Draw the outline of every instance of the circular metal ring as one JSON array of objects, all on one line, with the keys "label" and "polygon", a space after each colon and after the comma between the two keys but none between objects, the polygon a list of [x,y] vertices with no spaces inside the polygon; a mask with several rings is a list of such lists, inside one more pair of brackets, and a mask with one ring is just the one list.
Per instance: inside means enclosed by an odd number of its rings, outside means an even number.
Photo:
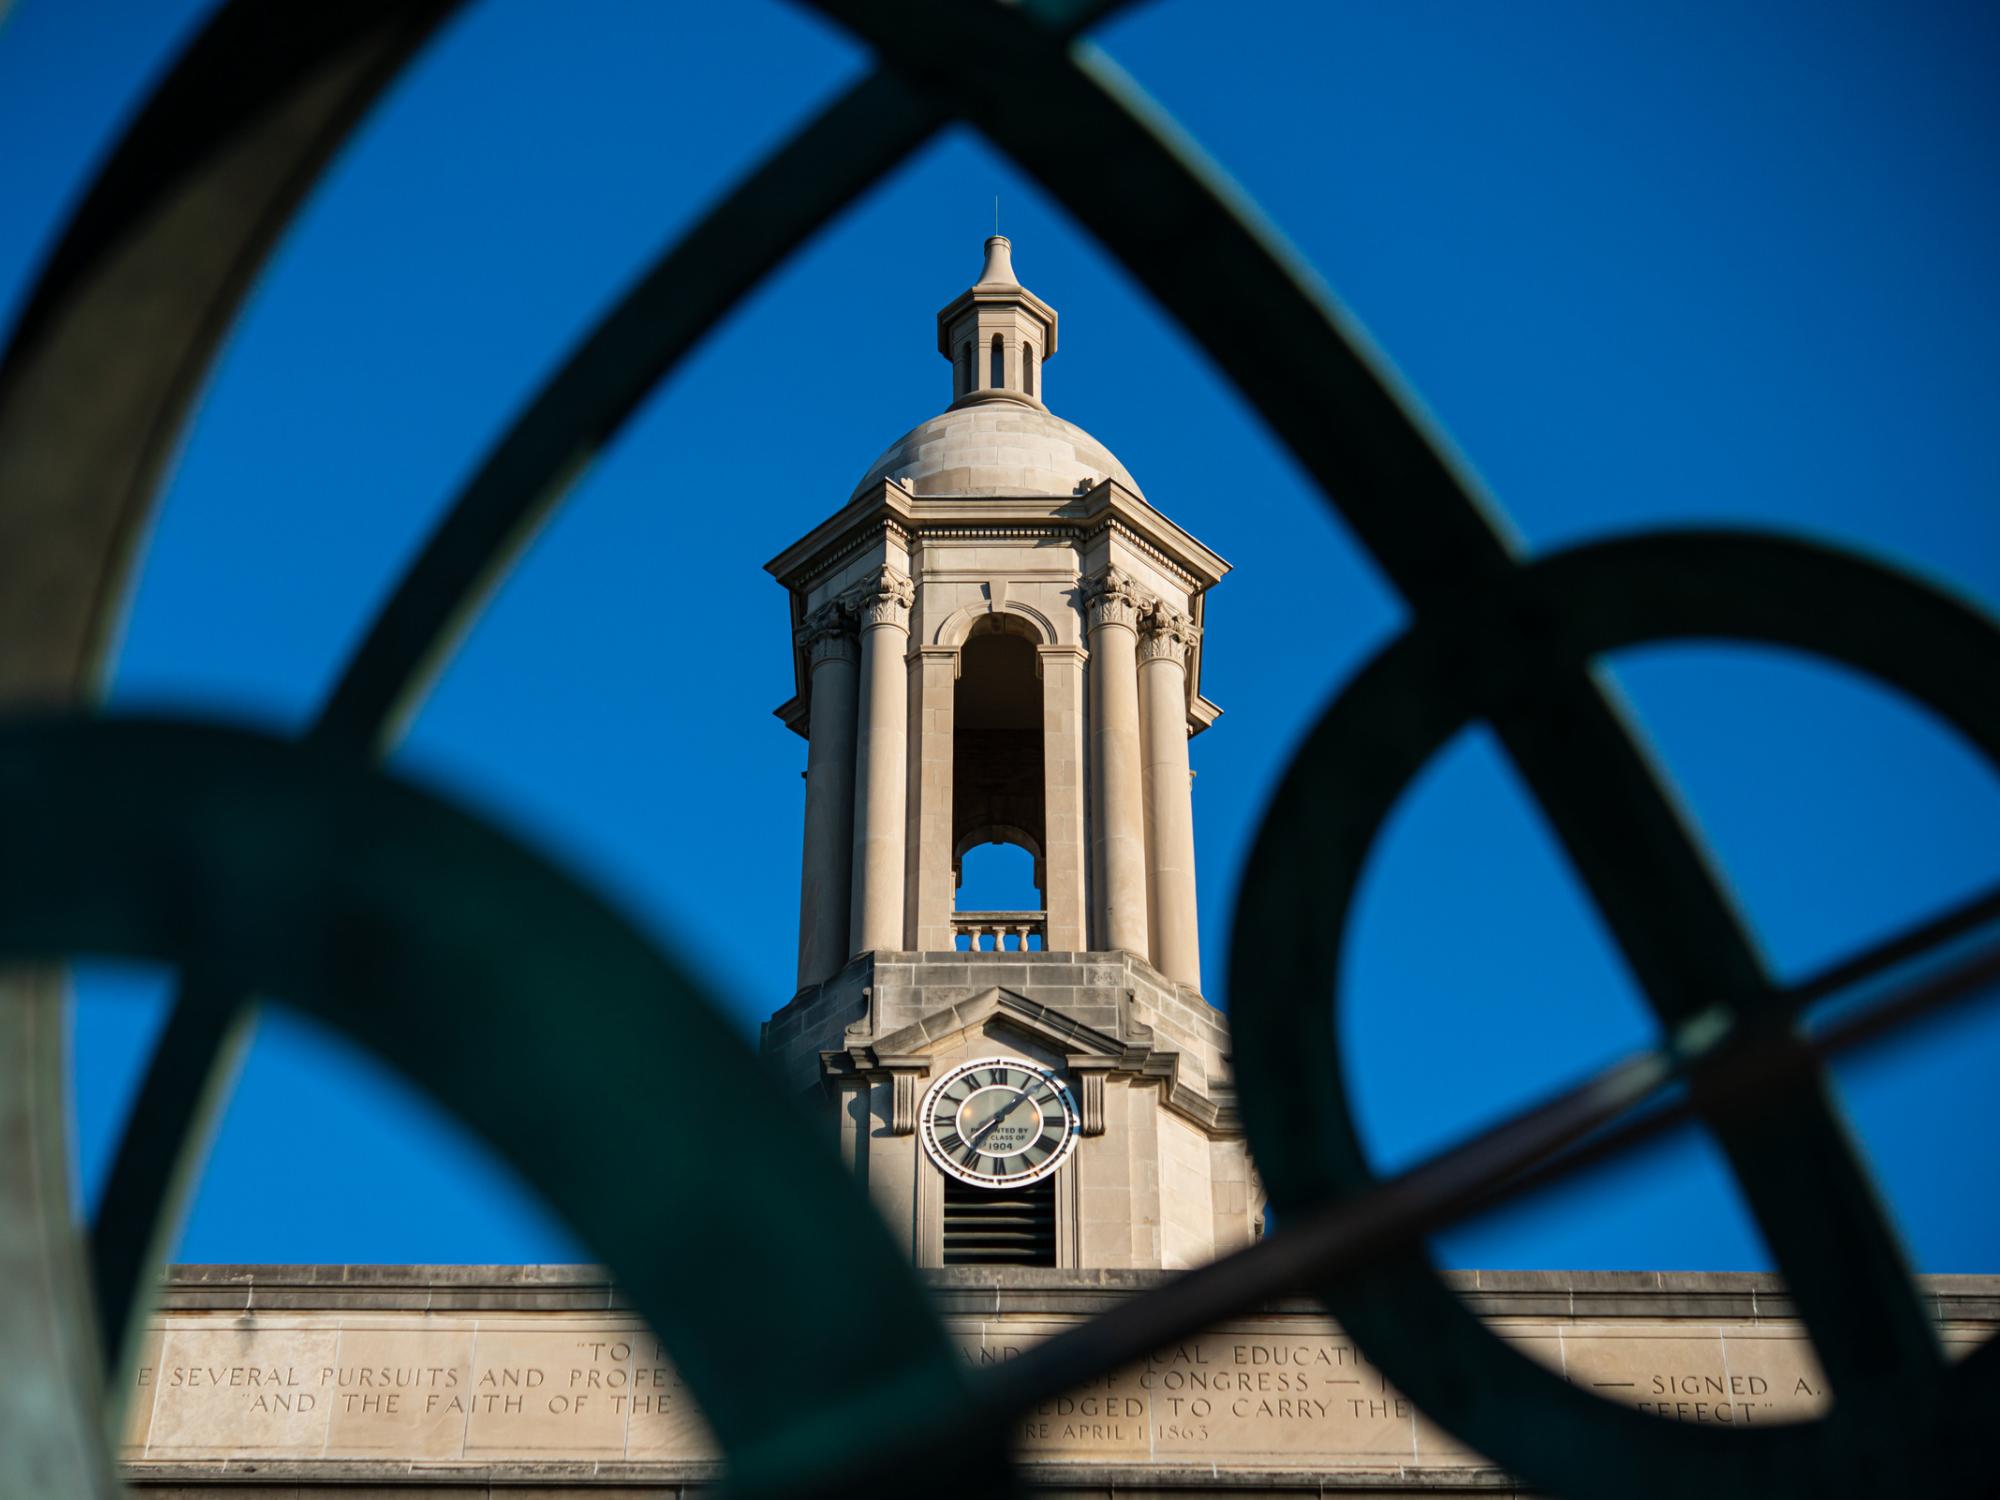
[{"label": "circular metal ring", "polygon": [[[621,1249],[620,1293],[665,1341],[722,1445],[739,1491],[815,1490],[829,1469],[863,1465],[885,1431],[954,1431],[972,1405],[965,1367],[879,1215],[843,1170],[836,1152],[685,968],[572,878],[486,822],[333,748],[196,722],[69,716],[11,718],[0,731],[0,960],[42,961],[89,953],[196,966],[247,993],[278,996],[395,1068],[487,1140],[593,1249]],[[777,1403],[740,1373],[745,1328],[782,1329],[796,1347],[841,1364],[842,1380],[810,1404]],[[675,1146],[671,1125],[686,1116],[730,1123],[728,1152]],[[984,1473],[1004,1474],[999,1431],[959,1439]],[[825,1310],[847,1298],[871,1310],[865,1332],[828,1322]],[[810,1253],[801,1253],[799,1223],[815,1226]]]},{"label": "circular metal ring", "polygon": [[[1848,665],[1923,703],[2000,768],[2000,631],[1970,607],[1871,562],[1811,543],[1749,534],[1678,533],[1598,543],[1525,566],[1441,616],[1424,619],[1377,657],[1326,711],[1290,766],[1265,816],[1236,906],[1228,991],[1246,1127],[1279,1220],[1376,1185],[1341,1072],[1334,1022],[1344,930],[1362,868],[1385,818],[1423,766],[1465,726],[1506,706],[1518,712],[1542,677],[1632,645],[1678,639],[1733,639],[1796,648]],[[1692,1493],[1947,1494],[1977,1484],[1978,1411],[2000,1394],[2000,1347],[1989,1343],[1922,1391],[1898,1391],[1893,1412],[1862,1402],[1809,1422],[1732,1432],[1671,1422],[1592,1395],[1503,1341],[1466,1307],[1419,1248],[1320,1288],[1317,1294],[1387,1376],[1453,1435],[1537,1484],[1567,1495],[1667,1500]]]}]

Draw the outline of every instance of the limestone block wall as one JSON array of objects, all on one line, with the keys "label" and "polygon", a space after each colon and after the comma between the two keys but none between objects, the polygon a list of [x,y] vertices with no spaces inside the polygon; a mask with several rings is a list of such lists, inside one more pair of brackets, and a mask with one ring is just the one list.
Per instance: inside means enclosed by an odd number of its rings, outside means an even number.
[{"label": "limestone block wall", "polygon": [[[705,1420],[665,1353],[601,1271],[590,1267],[200,1266],[170,1273],[130,1388],[122,1471],[133,1492],[150,1500],[273,1500],[337,1494],[344,1500],[661,1497],[711,1492],[720,1468]],[[1312,1495],[1377,1500],[1432,1494],[1524,1497],[1516,1480],[1431,1425],[1330,1318],[1304,1298],[1251,1307],[1219,1326],[1039,1405],[1014,1436],[1031,1494],[1192,1500],[1218,1494]],[[1826,1384],[1775,1278],[1742,1274],[1465,1272],[1450,1279],[1497,1335],[1596,1394],[1661,1419],[1714,1430],[1808,1418],[1827,1408]],[[1160,1284],[1167,1272],[956,1269],[923,1273],[947,1327],[973,1374]],[[1925,1277],[1926,1302],[1952,1358],[1991,1338],[2000,1322],[2000,1276]],[[841,1372],[799,1367],[754,1303],[741,1308],[745,1373],[778,1401],[825,1389]]]}]

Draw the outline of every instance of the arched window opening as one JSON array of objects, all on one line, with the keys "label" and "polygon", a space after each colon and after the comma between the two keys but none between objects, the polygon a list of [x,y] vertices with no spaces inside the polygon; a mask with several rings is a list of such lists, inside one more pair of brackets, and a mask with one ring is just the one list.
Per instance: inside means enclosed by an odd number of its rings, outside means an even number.
[{"label": "arched window opening", "polygon": [[954,946],[982,950],[1036,949],[1045,945],[1046,931],[1044,874],[1040,861],[1045,839],[1045,789],[1041,694],[1034,640],[1024,624],[1002,614],[984,618],[961,646],[960,674],[954,690],[952,812],[954,861],[959,877],[954,916]]},{"label": "arched window opening", "polygon": [[[1017,844],[996,841],[975,844],[959,858],[955,912],[992,915],[990,939],[982,946],[1015,948],[1024,944],[1029,950],[1043,947],[1040,934],[1030,931],[1005,932],[1007,913],[1033,913],[1041,909],[1042,896],[1037,884],[1037,861],[1029,850]],[[956,945],[969,948],[974,933],[959,932]],[[1032,924],[1020,922],[1016,928],[1026,928]]]},{"label": "arched window opening", "polygon": [[1023,392],[1032,398],[1036,393],[1035,351],[1033,345],[1024,343],[1022,350],[1022,366]]},{"label": "arched window opening", "polygon": [[993,389],[1000,389],[1005,387],[1004,358],[1004,348],[1002,336],[996,333],[991,340],[990,373],[989,387]]},{"label": "arched window opening", "polygon": [[969,394],[973,388],[973,345],[969,340],[961,347],[958,373],[959,395]]}]

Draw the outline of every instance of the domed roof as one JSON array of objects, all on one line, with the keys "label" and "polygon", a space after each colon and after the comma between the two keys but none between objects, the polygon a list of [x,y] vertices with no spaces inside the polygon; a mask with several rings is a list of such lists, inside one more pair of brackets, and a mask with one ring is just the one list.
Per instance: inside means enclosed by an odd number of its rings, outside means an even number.
[{"label": "domed roof", "polygon": [[1025,401],[1001,398],[966,400],[912,429],[878,459],[855,489],[857,496],[886,480],[904,482],[919,496],[1072,495],[1108,476],[1138,495],[1137,483],[1114,455],[1083,429]]}]

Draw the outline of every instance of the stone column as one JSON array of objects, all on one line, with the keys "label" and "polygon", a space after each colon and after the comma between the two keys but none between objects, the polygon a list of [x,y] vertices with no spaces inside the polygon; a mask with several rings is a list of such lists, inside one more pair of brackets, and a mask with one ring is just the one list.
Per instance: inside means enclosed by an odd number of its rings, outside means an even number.
[{"label": "stone column", "polygon": [[847,957],[854,803],[856,644],[852,611],[837,600],[810,613],[798,632],[808,654],[810,694],[809,744],[799,946],[798,983],[801,989],[830,977]]},{"label": "stone column", "polygon": [[1188,736],[1186,665],[1196,629],[1185,615],[1160,603],[1145,608],[1139,621],[1138,672],[1143,724],[1143,767],[1148,865],[1149,927],[1152,963],[1167,977],[1198,990],[1200,986]]},{"label": "stone column", "polygon": [[1089,609],[1092,776],[1094,791],[1092,823],[1094,947],[1149,955],[1144,832],[1144,805],[1136,658],[1137,594],[1129,578],[1114,567],[1085,582],[1084,594]]},{"label": "stone column", "polygon": [[904,949],[908,692],[905,661],[909,610],[915,591],[909,576],[886,564],[851,594],[859,625],[861,662],[854,840],[852,855],[853,900],[849,953]]},{"label": "stone column", "polygon": [[1083,737],[1083,685],[1086,653],[1081,646],[1057,644],[1037,648],[1043,688],[1042,712],[1045,795],[1043,868],[1047,926],[1045,945],[1050,951],[1082,951],[1088,949],[1087,874]]},{"label": "stone column", "polygon": [[955,895],[953,863],[953,763],[956,684],[959,664],[958,647],[945,645],[920,645],[912,655],[910,665],[915,731],[912,736],[911,807],[915,850],[907,909],[913,946],[920,951],[947,951],[954,948],[952,919]]}]

